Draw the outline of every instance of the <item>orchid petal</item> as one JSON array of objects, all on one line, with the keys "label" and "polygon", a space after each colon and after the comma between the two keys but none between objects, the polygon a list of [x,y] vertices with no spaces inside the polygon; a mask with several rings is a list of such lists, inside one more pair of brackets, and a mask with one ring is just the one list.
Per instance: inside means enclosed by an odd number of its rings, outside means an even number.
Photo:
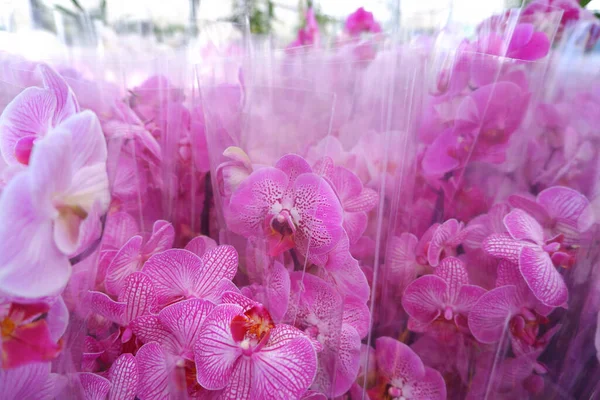
[{"label": "orchid petal", "polygon": [[524,211],[520,209],[514,209],[504,217],[504,223],[509,233],[514,239],[519,240],[526,239],[538,244],[544,244],[544,234],[542,226],[532,217]]},{"label": "orchid petal", "polygon": [[173,244],[175,233],[174,229],[171,223],[163,220],[159,220],[154,223],[153,227],[152,234],[147,243],[143,246],[142,253],[144,254],[148,254],[161,252],[170,248],[174,245]]},{"label": "orchid petal", "polygon": [[494,343],[500,340],[508,328],[508,324],[510,320],[519,310],[522,305],[518,302],[517,287],[510,285],[496,288],[486,293],[480,297],[469,313],[468,322],[469,327],[474,337],[479,341],[483,343]]},{"label": "orchid petal", "polygon": [[238,263],[238,254],[234,247],[227,245],[221,245],[206,252],[201,258],[203,266],[198,282],[196,282],[195,290],[198,295],[209,294],[222,279],[233,279],[237,271]]},{"label": "orchid petal", "polygon": [[55,125],[71,115],[79,112],[79,105],[72,90],[71,89],[62,77],[51,68],[44,64],[40,64],[38,67],[41,73],[43,82],[45,88],[50,90],[54,95],[56,99],[56,107],[53,119],[53,124]]},{"label": "orchid petal", "polygon": [[112,365],[109,371],[109,378],[112,384],[112,388],[108,400],[133,400],[135,397],[138,390],[138,371],[136,359],[132,354],[122,354]]},{"label": "orchid petal", "polygon": [[344,215],[343,227],[349,239],[352,244],[356,243],[364,233],[367,227],[368,223],[368,217],[366,213],[362,212],[345,212]]},{"label": "orchid petal", "polygon": [[129,322],[140,316],[156,312],[158,308],[157,301],[157,297],[151,280],[146,274],[139,272],[135,272],[125,279],[123,290],[119,295],[119,301],[127,304],[125,315],[125,319]]},{"label": "orchid petal", "polygon": [[349,240],[343,235],[338,244],[328,255],[328,259],[325,265],[325,269],[329,274],[341,293],[347,296],[354,296],[364,301],[368,300],[370,293],[369,285],[366,277],[359,265],[358,261],[350,255]]},{"label": "orchid petal", "polygon": [[518,265],[520,251],[524,246],[522,242],[512,239],[508,234],[492,234],[483,242],[482,247],[486,253],[496,258],[504,259]]},{"label": "orchid petal", "polygon": [[412,383],[422,378],[426,373],[424,365],[416,353],[406,345],[389,337],[379,337],[376,341],[375,354],[379,371],[384,378],[389,382],[395,379],[401,379]]},{"label": "orchid petal", "polygon": [[84,167],[100,163],[102,164],[106,163],[107,157],[107,147],[105,138],[97,116],[91,110],[85,110],[66,119],[52,131],[52,136],[58,132],[69,132],[72,138],[72,146],[74,150],[68,158],[72,164],[73,171]]},{"label": "orchid petal", "polygon": [[158,343],[153,342],[145,344],[140,348],[135,356],[139,373],[139,379],[141,383],[137,395],[141,400],[167,400],[171,398],[171,390],[170,385],[171,373],[174,367],[168,362],[166,354]]},{"label": "orchid petal", "polygon": [[402,305],[405,310],[410,316],[423,323],[428,323],[436,319],[440,314],[440,310],[443,306],[445,297],[448,290],[448,284],[440,277],[433,275],[425,275],[412,282],[405,290],[402,299]]},{"label": "orchid petal", "polygon": [[453,303],[455,302],[462,286],[469,284],[469,278],[464,263],[457,258],[453,257],[448,257],[443,259],[439,266],[435,271],[435,275],[443,279],[448,284],[448,302]]},{"label": "orchid petal", "polygon": [[111,294],[117,294],[122,290],[124,282],[127,276],[139,269],[140,265],[140,261],[139,257],[143,239],[141,236],[134,236],[125,243],[114,257],[107,270],[105,284],[107,292]]},{"label": "orchid petal", "polygon": [[96,313],[107,319],[120,325],[124,325],[126,323],[125,316],[127,305],[123,302],[116,302],[107,295],[101,292],[91,292],[90,305],[91,310]]},{"label": "orchid petal", "polygon": [[562,277],[553,264],[548,254],[541,249],[525,247],[521,251],[519,261],[519,268],[527,284],[535,296],[543,303],[548,306],[557,307],[562,306],[568,301],[568,290]]},{"label": "orchid petal", "polygon": [[107,397],[112,386],[109,380],[103,377],[96,374],[90,373],[79,373],[78,376],[81,386],[83,390],[83,395],[85,400],[105,400]]},{"label": "orchid petal", "polygon": [[207,236],[199,236],[194,238],[185,246],[185,250],[190,251],[200,257],[202,257],[206,251],[213,249],[217,246],[216,242],[211,238]]},{"label": "orchid petal", "polygon": [[33,363],[10,369],[0,369],[0,388],[2,388],[2,398],[8,400],[33,400],[38,398],[37,396],[44,385],[50,373],[50,363]]},{"label": "orchid petal", "polygon": [[433,234],[427,254],[427,258],[430,265],[434,267],[438,266],[442,252],[443,252],[446,246],[450,245],[454,245],[455,237],[462,227],[456,219],[450,219],[438,227]]}]

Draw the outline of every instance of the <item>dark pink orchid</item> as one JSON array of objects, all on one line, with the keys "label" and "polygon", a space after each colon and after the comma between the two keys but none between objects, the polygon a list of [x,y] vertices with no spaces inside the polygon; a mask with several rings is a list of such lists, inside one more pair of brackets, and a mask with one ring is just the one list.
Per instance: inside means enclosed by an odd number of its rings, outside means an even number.
[{"label": "dark pink orchid", "polygon": [[454,126],[443,131],[427,149],[422,162],[422,167],[426,176],[441,176],[448,172],[463,166],[468,159],[499,163],[503,162],[510,137],[520,125],[525,115],[526,107],[530,96],[517,85],[511,82],[505,81],[483,86],[474,91],[461,102],[456,114]]},{"label": "dark pink orchid", "polygon": [[378,204],[379,196],[374,190],[368,188],[364,188],[360,179],[351,171],[343,167],[338,166],[334,166],[332,158],[324,157],[314,167],[314,171],[322,171],[324,177],[328,179],[330,183],[337,195],[344,211],[344,217],[343,226],[348,236],[350,244],[355,244],[363,234],[367,226],[368,220],[368,213]]},{"label": "dark pink orchid", "polygon": [[6,400],[51,400],[57,397],[66,383],[66,379],[62,376],[51,372],[51,364],[35,362],[15,368],[9,369],[4,369],[0,368],[0,388],[2,388],[2,398]]},{"label": "dark pink orchid", "polygon": [[201,258],[188,250],[178,249],[172,249],[153,255],[145,264],[142,272],[148,276],[152,284],[157,297],[158,304],[162,306],[186,299],[193,298],[206,299],[218,303],[224,292],[230,290],[237,290],[236,286],[231,282],[237,271],[238,261],[237,253],[232,246],[222,245],[206,251]]},{"label": "dark pink orchid", "polygon": [[544,229],[545,237],[555,237],[561,234],[564,238],[563,244],[575,245],[579,244],[580,234],[579,221],[584,212],[589,206],[590,203],[586,197],[577,191],[567,187],[556,186],[544,190],[538,194],[535,200],[531,198],[519,195],[513,195],[508,198],[511,205],[526,211],[530,215],[535,218]]},{"label": "dark pink orchid", "polygon": [[533,24],[527,23],[518,23],[512,30],[505,32],[504,37],[494,33],[480,37],[473,45],[476,51],[497,56],[503,56],[516,59],[531,61],[545,57],[549,52],[551,43],[547,35],[543,32],[536,32]]},{"label": "dark pink orchid", "polygon": [[402,298],[402,305],[413,321],[410,325],[420,331],[425,331],[429,326],[431,331],[435,331],[448,341],[454,332],[468,332],[467,321],[468,316],[473,306],[486,290],[478,286],[469,284],[469,278],[464,265],[460,260],[454,257],[446,257],[435,270],[433,274],[422,276],[411,283],[406,289]]},{"label": "dark pink orchid", "polygon": [[375,354],[382,387],[384,392],[382,397],[397,400],[412,400],[420,399],[441,400],[446,399],[446,386],[440,373],[433,369],[425,366],[417,354],[408,346],[390,337],[381,337],[376,340]]},{"label": "dark pink orchid", "polygon": [[5,369],[18,367],[26,364],[47,361],[55,359],[63,347],[59,340],[66,328],[68,313],[60,297],[53,307],[46,303],[35,303],[29,304],[7,303],[0,305],[0,366]]},{"label": "dark pink orchid", "polygon": [[123,287],[118,297],[118,301],[115,301],[105,294],[101,292],[91,292],[91,299],[90,297],[92,311],[119,325],[121,330],[121,343],[127,343],[133,338],[132,322],[138,317],[158,311],[158,300],[156,292],[149,277],[141,272],[134,272],[125,279]]},{"label": "dark pink orchid", "polygon": [[[236,304],[223,304],[215,307],[205,320],[197,338],[195,357],[198,383],[207,390],[222,390],[221,398],[246,400],[251,399],[299,399],[307,390],[312,383],[317,369],[317,362],[315,350],[310,340],[300,331],[288,325],[264,325],[264,319],[246,316],[251,310],[244,312],[244,308]],[[245,334],[240,336],[237,327],[234,331],[233,325],[239,320],[248,321],[249,325]]]},{"label": "dark pink orchid", "polygon": [[[0,291],[22,297],[37,297],[55,294],[66,285],[71,270],[68,257],[76,255],[100,235],[100,217],[107,209],[110,200],[106,167],[107,150],[103,135],[96,116],[87,110],[66,119],[42,140],[38,141],[33,151],[28,169],[11,180],[0,197],[0,240],[2,247],[0,262],[3,266],[0,276]],[[20,230],[14,231],[16,225]]]},{"label": "dark pink orchid", "polygon": [[29,161],[35,142],[48,134],[51,130],[59,125],[66,119],[79,112],[79,106],[72,91],[62,77],[46,65],[42,64],[38,66],[43,78],[44,89],[35,87],[27,88],[21,93],[5,108],[0,117],[0,151],[5,161],[9,164],[21,163],[27,165]]},{"label": "dark pink orchid", "polygon": [[[499,341],[506,332],[510,337],[513,344],[513,350],[518,353],[528,355],[544,348],[548,341],[548,336],[538,337],[540,325],[548,322],[546,316],[554,309],[541,303],[531,292],[520,273],[517,266],[507,261],[503,261],[499,264],[497,287],[483,295],[472,308],[468,322],[472,333],[477,340],[483,343],[494,343]],[[541,350],[535,357],[541,353]]]},{"label": "dark pink orchid", "polygon": [[320,256],[333,249],[342,236],[343,211],[334,190],[324,179],[315,174],[303,158],[289,153],[278,161],[275,168],[267,167],[255,171],[242,183],[231,197],[227,219],[228,225],[233,231],[246,237],[263,237],[269,241],[269,253],[274,256],[295,247],[304,255]]},{"label": "dark pink orchid", "polygon": [[560,273],[556,269],[554,264],[566,267],[570,265],[571,255],[561,250],[560,236],[546,239],[541,225],[531,216],[521,209],[514,209],[504,217],[504,224],[509,234],[494,234],[487,238],[483,244],[484,251],[497,258],[502,259],[518,265],[519,270],[533,293],[542,303],[552,307],[564,306],[568,298],[568,291],[565,283]]},{"label": "dark pink orchid", "polygon": [[[137,338],[145,344],[138,351],[136,356],[140,378],[143,382],[147,382],[138,392],[138,397],[143,400],[161,398],[169,398],[169,393],[187,392],[191,395],[200,390],[195,381],[194,348],[204,319],[215,306],[209,301],[197,299],[190,299],[166,307],[160,311],[158,315],[148,315],[137,318],[133,323],[133,330]],[[179,384],[176,379],[178,372],[186,377],[186,381]]]},{"label": "dark pink orchid", "polygon": [[318,45],[319,41],[319,29],[318,22],[316,19],[314,10],[310,8],[306,11],[305,20],[305,26],[298,30],[297,37],[293,42],[288,45],[288,49],[295,47],[303,46]]},{"label": "dark pink orchid", "polygon": [[108,379],[99,375],[91,373],[82,373],[78,375],[85,400],[134,400],[140,387],[148,382],[139,382],[137,360],[132,354],[122,354],[114,363],[110,369],[108,375]]},{"label": "dark pink orchid", "polygon": [[316,276],[295,271],[291,276],[291,289],[290,302],[285,320],[303,331],[323,348],[318,354],[319,364],[313,388],[333,398],[347,392],[358,375],[360,357],[361,339],[368,333],[369,311],[364,301],[351,296],[342,297],[340,293],[336,292],[336,288]]},{"label": "dark pink orchid", "polygon": [[160,220],[154,223],[153,230],[151,236],[146,240],[140,235],[133,236],[123,245],[115,255],[107,269],[106,274],[105,286],[109,294],[118,294],[122,290],[125,279],[132,273],[140,270],[146,261],[153,255],[161,252],[172,247],[175,233],[172,225],[166,221]]},{"label": "dark pink orchid", "polygon": [[346,21],[345,26],[345,31],[351,36],[359,36],[361,33],[366,32],[377,33],[381,32],[381,28],[379,24],[375,20],[372,13],[367,11],[362,7],[360,7],[353,13],[349,15]]}]

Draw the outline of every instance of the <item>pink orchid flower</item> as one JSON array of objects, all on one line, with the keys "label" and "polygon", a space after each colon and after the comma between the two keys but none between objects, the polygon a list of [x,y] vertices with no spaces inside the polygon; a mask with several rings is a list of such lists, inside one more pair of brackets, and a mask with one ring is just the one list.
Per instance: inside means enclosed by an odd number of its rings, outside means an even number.
[{"label": "pink orchid flower", "polygon": [[4,369],[0,368],[0,388],[2,388],[2,398],[6,400],[51,400],[57,398],[66,383],[66,379],[62,376],[51,372],[51,363],[44,363],[36,362],[10,369]]},{"label": "pink orchid flower", "polygon": [[230,290],[237,291],[237,287],[231,282],[237,271],[238,261],[237,251],[231,246],[222,245],[207,251],[200,257],[185,249],[172,249],[156,254],[148,259],[142,270],[150,279],[157,297],[158,304],[162,306],[186,299],[193,298],[206,299],[218,303],[224,292]]},{"label": "pink orchid flower", "polygon": [[483,86],[474,91],[462,101],[457,111],[454,126],[443,131],[427,149],[422,162],[424,173],[429,176],[441,176],[448,172],[461,167],[468,159],[498,163],[503,162],[510,137],[520,125],[525,115],[526,107],[530,96],[516,84],[507,81],[503,81]]},{"label": "pink orchid flower", "polygon": [[[2,246],[0,253],[0,262],[3,266],[0,276],[0,291],[20,297],[37,297],[55,294],[66,285],[71,269],[68,257],[76,255],[100,235],[100,216],[107,210],[110,198],[106,168],[106,144],[96,116],[87,110],[65,120],[45,138],[37,142],[32,154],[28,169],[14,178],[4,190],[0,199],[0,220],[4,221],[0,229],[0,242]],[[17,232],[13,231],[15,226],[21,227]]]},{"label": "pink orchid flower", "polygon": [[73,92],[61,76],[46,65],[42,64],[38,67],[42,75],[44,88],[32,87],[26,89],[22,92],[5,108],[0,117],[0,152],[5,161],[9,164],[19,163],[28,165],[35,142],[48,134],[51,130],[59,125],[67,118],[79,112],[79,106]]},{"label": "pink orchid flower", "polygon": [[464,263],[454,257],[446,257],[435,270],[433,274],[422,276],[411,283],[406,289],[402,298],[402,306],[413,321],[411,325],[419,331],[431,330],[436,331],[442,337],[448,339],[455,332],[468,332],[467,320],[469,313],[476,301],[487,291],[481,287],[469,284],[469,278]]},{"label": "pink orchid flower", "polygon": [[130,238],[119,250],[115,255],[107,269],[106,274],[105,286],[109,294],[118,294],[122,289],[126,278],[132,273],[140,270],[146,261],[153,255],[159,253],[172,247],[175,234],[173,226],[168,221],[158,220],[154,224],[151,236],[146,240],[140,235],[136,235]]},{"label": "pink orchid flower", "polygon": [[365,337],[368,332],[369,318],[370,314],[365,302],[353,297],[348,296],[343,298],[331,285],[316,276],[295,271],[291,276],[291,285],[290,303],[285,320],[290,322],[303,331],[323,348],[318,354],[318,368],[313,388],[332,397],[340,396],[350,389],[357,376],[360,364],[361,338]]},{"label": "pink orchid flower", "polygon": [[133,337],[132,322],[138,317],[158,311],[158,304],[157,295],[150,278],[145,274],[141,272],[134,272],[126,278],[124,284],[116,302],[103,292],[91,292],[91,307],[92,311],[117,324],[120,326],[122,343],[128,343]]},{"label": "pink orchid flower", "polygon": [[396,400],[406,399],[404,400],[422,399],[441,400],[446,399],[446,385],[440,373],[433,369],[425,366],[417,354],[408,346],[390,337],[379,337],[376,341],[375,354],[379,373],[385,390],[384,397]]},{"label": "pink orchid flower", "polygon": [[295,247],[304,255],[320,256],[333,249],[342,236],[343,211],[334,190],[324,179],[315,174],[303,158],[293,154],[288,154],[279,160],[274,167],[266,167],[255,171],[242,183],[231,197],[229,205],[228,226],[234,232],[246,237],[265,237],[269,244],[269,254],[275,256]]},{"label": "pink orchid flower", "polygon": [[52,307],[46,303],[33,303],[29,304],[7,303],[0,305],[0,366],[5,369],[18,367],[30,363],[49,361],[57,357],[63,347],[59,339],[65,331],[68,320],[68,313],[62,299],[58,298]]},{"label": "pink orchid flower", "polygon": [[298,30],[297,37],[293,42],[288,45],[288,49],[295,47],[313,45],[318,45],[319,41],[319,29],[318,22],[316,19],[314,10],[310,8],[306,11],[305,20],[305,26]]},{"label": "pink orchid flower", "polygon": [[462,242],[465,236],[464,226],[463,222],[459,222],[455,219],[449,219],[437,227],[433,232],[427,251],[427,260],[432,267],[437,267],[439,264],[442,258],[456,255],[456,249]]},{"label": "pink orchid flower", "polygon": [[136,358],[131,354],[122,354],[115,362],[110,369],[108,375],[108,379],[99,375],[91,373],[80,373],[78,376],[85,400],[134,400],[139,390],[146,382],[140,382],[138,375],[138,368]]},{"label": "pink orchid flower", "polygon": [[416,278],[424,274],[433,271],[428,262],[427,254],[434,233],[439,228],[440,224],[436,223],[429,227],[420,240],[413,234],[404,232],[398,236],[393,236],[388,245],[388,252],[386,261],[386,265],[390,271],[390,277],[400,284],[400,287],[404,288]]},{"label": "pink orchid flower", "polygon": [[345,31],[351,36],[359,36],[361,33],[366,32],[377,33],[381,32],[381,26],[375,20],[372,13],[367,11],[362,7],[360,7],[353,13],[349,15],[346,21],[345,26]]},{"label": "pink orchid flower", "polygon": [[[108,366],[112,365],[122,352],[121,332],[119,330],[102,339],[97,339],[91,336],[86,336],[84,342],[84,346],[81,363],[81,372],[93,372],[104,371]],[[104,319],[104,317],[100,316],[105,323],[109,324],[113,322]],[[88,322],[88,330],[90,326]]]},{"label": "pink orchid flower", "polygon": [[493,343],[498,342],[506,330],[510,336],[516,350],[523,347],[518,342],[531,347],[543,347],[547,342],[546,338],[538,338],[539,326],[548,322],[546,316],[554,309],[543,304],[534,296],[521,275],[517,265],[506,261],[501,261],[498,267],[497,287],[481,296],[470,312],[468,323],[473,336],[482,343]]},{"label": "pink orchid flower", "polygon": [[328,179],[331,185],[338,196],[344,212],[344,218],[343,225],[351,244],[355,244],[364,233],[366,229],[368,221],[368,217],[367,212],[372,211],[379,201],[379,195],[373,190],[368,188],[364,188],[360,179],[351,171],[343,167],[334,166],[332,158],[325,157],[316,163],[313,169],[316,171],[323,171],[323,176]]},{"label": "pink orchid flower", "polygon": [[544,190],[538,194],[535,200],[521,195],[513,195],[509,197],[509,202],[513,207],[517,207],[525,211],[531,216],[535,218],[544,229],[544,232],[547,237],[555,237],[561,234],[564,238],[563,244],[575,245],[579,244],[580,235],[579,220],[590,204],[587,198],[577,191],[567,187],[556,186]]},{"label": "pink orchid flower", "polygon": [[495,33],[481,37],[473,44],[477,51],[488,54],[507,57],[521,60],[532,61],[545,57],[549,52],[551,43],[545,32],[536,32],[533,24],[529,23],[518,23],[511,31],[507,31],[503,37]]},{"label": "pink orchid flower", "polygon": [[[149,315],[138,317],[133,323],[133,330],[137,338],[145,344],[137,351],[136,356],[140,378],[144,382],[148,382],[138,390],[138,396],[141,400],[161,398],[169,398],[169,393],[186,392],[191,395],[201,390],[195,379],[196,371],[194,363],[194,349],[203,321],[215,306],[211,301],[196,299],[191,299],[173,304],[164,308],[156,315]],[[185,384],[177,386],[176,374],[182,373],[186,378]]]},{"label": "pink orchid flower", "polygon": [[[195,358],[198,384],[209,390],[222,390],[221,398],[252,399],[298,399],[305,393],[312,383],[317,370],[317,360],[315,350],[310,340],[298,329],[282,324],[274,326],[265,310],[257,315],[253,308],[245,312],[242,306],[235,304],[223,304],[215,307],[205,319],[198,336],[195,351]],[[240,332],[239,326],[245,326]]]},{"label": "pink orchid flower", "polygon": [[518,265],[519,270],[532,292],[542,303],[552,307],[564,306],[568,299],[568,290],[564,281],[554,264],[561,266],[569,266],[571,256],[561,250],[560,236],[546,239],[541,225],[531,216],[526,212],[520,209],[514,209],[504,217],[504,224],[509,234],[494,234],[487,238],[483,244],[484,251],[497,258],[506,260]]}]

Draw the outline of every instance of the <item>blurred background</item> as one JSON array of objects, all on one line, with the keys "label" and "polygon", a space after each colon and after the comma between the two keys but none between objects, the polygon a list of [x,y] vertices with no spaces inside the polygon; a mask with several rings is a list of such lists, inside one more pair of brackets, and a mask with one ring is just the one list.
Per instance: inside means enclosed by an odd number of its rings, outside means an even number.
[{"label": "blurred background", "polygon": [[[421,32],[433,30],[449,19],[457,23],[473,24],[494,13],[508,7],[520,7],[522,0],[0,0],[0,31],[21,33],[19,40],[35,41],[41,48],[46,41],[59,41],[67,45],[74,44],[97,45],[99,41],[105,44],[121,40],[129,33],[143,36],[170,47],[177,47],[184,44],[208,26],[217,22],[235,22],[240,30],[277,37],[281,43],[290,42],[304,22],[305,9],[311,7],[315,10],[321,31],[326,35],[333,36],[340,32],[345,18],[360,6],[372,12],[385,31],[398,26]],[[9,50],[11,46],[20,46],[4,36],[0,41],[0,49]],[[589,10],[600,10],[600,0],[584,0]],[[23,31],[36,32],[28,37]]]}]

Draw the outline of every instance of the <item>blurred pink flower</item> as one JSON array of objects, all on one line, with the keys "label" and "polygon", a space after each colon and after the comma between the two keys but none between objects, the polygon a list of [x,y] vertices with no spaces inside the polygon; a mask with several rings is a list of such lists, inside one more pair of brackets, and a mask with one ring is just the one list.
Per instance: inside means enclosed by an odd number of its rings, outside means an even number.
[{"label": "blurred pink flower", "polygon": [[345,26],[345,31],[351,36],[358,36],[364,32],[377,33],[381,32],[381,27],[378,22],[376,22],[372,13],[367,11],[362,7],[360,7],[353,13],[349,15],[346,21]]}]

